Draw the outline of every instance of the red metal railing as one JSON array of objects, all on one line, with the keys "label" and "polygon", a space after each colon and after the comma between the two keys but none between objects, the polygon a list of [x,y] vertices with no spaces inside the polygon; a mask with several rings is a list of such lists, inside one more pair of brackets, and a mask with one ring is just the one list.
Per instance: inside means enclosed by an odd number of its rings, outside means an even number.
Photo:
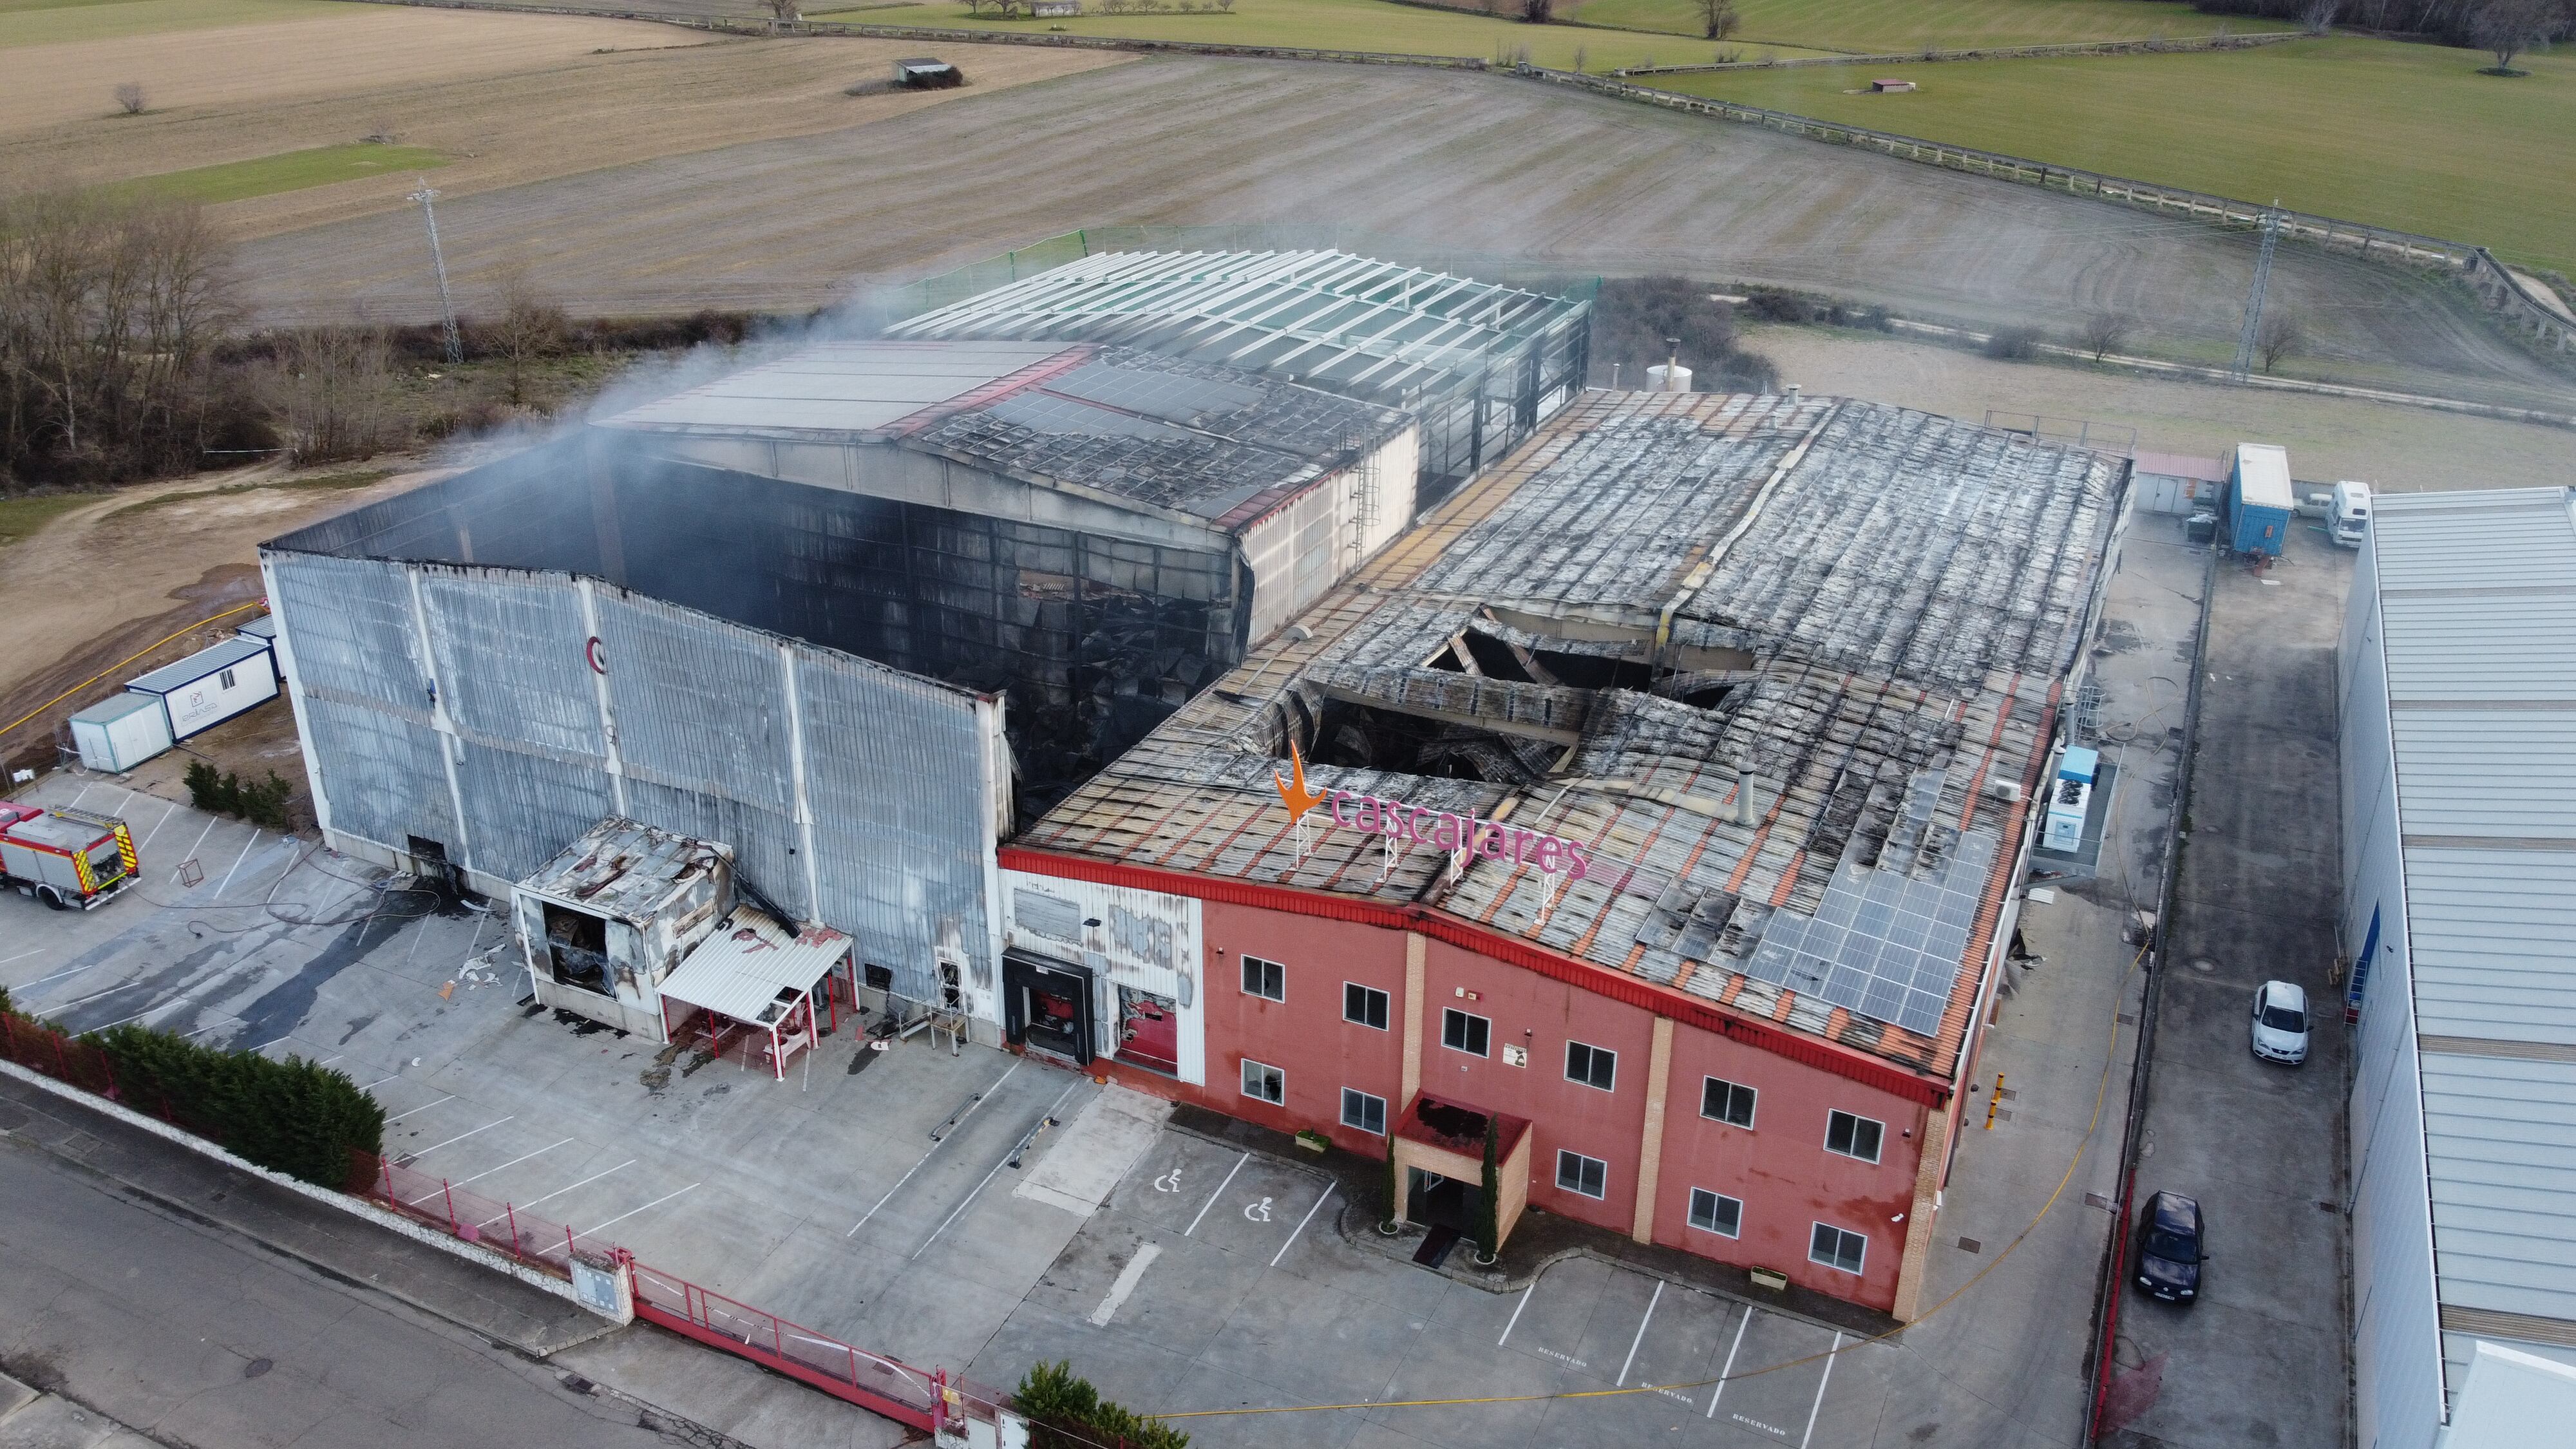
[{"label": "red metal railing", "polygon": [[97,1095],[114,1099],[119,1096],[109,1058],[100,1048],[11,1012],[0,1012],[0,1054],[16,1063]]},{"label": "red metal railing", "polygon": [[[925,1431],[935,1430],[939,1418],[972,1411],[975,1398],[988,1406],[997,1396],[987,1391],[957,1395],[953,1406],[945,1372],[921,1370],[866,1351],[637,1262],[632,1265],[637,1316],[704,1343],[731,1352],[891,1419]],[[990,1418],[989,1407],[976,1417]]]},{"label": "red metal railing", "polygon": [[550,1274],[570,1278],[570,1263],[576,1252],[598,1265],[605,1267],[614,1256],[614,1246],[595,1242],[584,1248],[570,1227],[371,1154],[353,1150],[349,1192]]}]

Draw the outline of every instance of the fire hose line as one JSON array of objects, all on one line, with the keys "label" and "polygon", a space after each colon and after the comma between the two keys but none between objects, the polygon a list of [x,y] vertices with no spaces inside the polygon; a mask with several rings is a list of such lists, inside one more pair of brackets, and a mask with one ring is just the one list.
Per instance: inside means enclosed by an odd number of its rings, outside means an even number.
[{"label": "fire hose line", "polygon": [[192,624],[132,654],[66,690],[16,720],[0,726],[1,736],[36,718],[50,708],[120,669],[166,645],[208,625],[264,605],[264,600],[254,600]]},{"label": "fire hose line", "polygon": [[1743,1372],[1689,1381],[1598,1390],[1510,1396],[1492,1396],[1165,1412],[1151,1417],[1167,1420],[1294,1413],[1453,1406],[1595,1399],[1681,1391],[1744,1380],[1828,1359],[1882,1341],[1923,1322],[1952,1305],[2015,1252],[2056,1206],[2086,1155],[2099,1125],[2119,1036],[2118,1012],[2129,982],[2147,953],[2142,946],[2121,977],[2121,989],[2114,996],[2109,1046],[2087,1129],[2061,1180],[2028,1224],[1992,1259],[1967,1280],[1910,1323],[1829,1350]]}]

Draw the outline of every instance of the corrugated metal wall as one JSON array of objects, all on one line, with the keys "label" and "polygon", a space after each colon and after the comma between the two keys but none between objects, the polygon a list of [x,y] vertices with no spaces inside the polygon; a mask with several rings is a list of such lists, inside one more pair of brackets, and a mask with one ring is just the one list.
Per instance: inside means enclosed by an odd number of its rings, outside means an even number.
[{"label": "corrugated metal wall", "polygon": [[[986,724],[971,693],[561,573],[345,559],[272,549],[269,554],[329,828],[402,854],[412,834],[439,841],[472,870],[509,881],[525,876],[602,817],[622,812],[642,822],[733,847],[738,875],[790,914],[850,932],[864,961],[892,969],[897,993],[922,1001],[934,995],[933,949],[946,940],[984,969],[990,941],[986,892],[995,805],[985,796]],[[796,743],[802,737],[812,848],[798,817]],[[607,717],[588,648],[595,627],[604,668]],[[454,752],[454,789],[441,749]]]}]

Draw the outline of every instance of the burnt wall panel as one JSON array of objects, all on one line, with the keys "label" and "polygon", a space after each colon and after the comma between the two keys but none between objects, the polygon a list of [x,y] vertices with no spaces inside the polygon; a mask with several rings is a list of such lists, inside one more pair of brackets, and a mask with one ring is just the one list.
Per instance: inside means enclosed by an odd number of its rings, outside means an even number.
[{"label": "burnt wall panel", "polygon": [[697,839],[724,844],[733,849],[737,882],[746,882],[794,921],[819,918],[808,889],[800,848],[801,835],[791,818],[710,793],[677,789],[630,777],[625,785],[629,815],[637,821]]},{"label": "burnt wall panel", "polygon": [[719,794],[782,814],[792,807],[790,740],[783,661],[775,642],[649,598],[603,590],[597,600],[597,613],[621,754],[629,772],[674,787]]},{"label": "burnt wall panel", "polygon": [[469,833],[469,863],[472,868],[508,880],[522,879],[615,809],[609,780],[604,770],[513,751],[467,743],[459,747],[458,779]]},{"label": "burnt wall panel", "polygon": [[578,583],[566,577],[510,578],[424,571],[419,586],[434,656],[450,714],[464,730],[492,741],[509,741],[598,759],[605,754]]},{"label": "burnt wall panel", "polygon": [[443,843],[453,859],[463,858],[463,846],[437,734],[425,724],[358,703],[306,697],[302,714],[320,770],[320,795],[328,803],[331,828],[399,851],[412,834]]}]

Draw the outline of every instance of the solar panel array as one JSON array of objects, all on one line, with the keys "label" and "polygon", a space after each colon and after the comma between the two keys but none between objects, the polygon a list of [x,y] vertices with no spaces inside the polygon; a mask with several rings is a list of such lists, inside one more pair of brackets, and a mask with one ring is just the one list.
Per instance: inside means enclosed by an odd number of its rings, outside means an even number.
[{"label": "solar panel array", "polygon": [[1916,875],[1919,846],[1939,790],[1939,772],[1926,772],[1911,788],[1903,822],[1874,867],[1841,862],[1813,918],[1782,910],[1773,914],[1744,970],[1747,975],[1845,1008],[1861,1016],[1927,1036],[1934,1034],[1959,972],[1999,842],[1991,830],[1962,833],[1937,869]]}]

